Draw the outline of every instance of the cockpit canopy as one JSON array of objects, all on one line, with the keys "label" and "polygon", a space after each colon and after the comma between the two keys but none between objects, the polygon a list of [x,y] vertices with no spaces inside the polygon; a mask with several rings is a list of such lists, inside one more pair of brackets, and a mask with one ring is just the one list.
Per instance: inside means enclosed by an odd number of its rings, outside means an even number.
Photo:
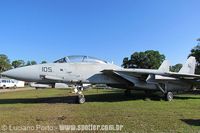
[{"label": "cockpit canopy", "polygon": [[56,61],[53,62],[56,63],[71,63],[84,62],[99,63],[103,64],[107,64],[107,62],[96,58],[95,57],[85,56],[69,56],[62,58]]}]

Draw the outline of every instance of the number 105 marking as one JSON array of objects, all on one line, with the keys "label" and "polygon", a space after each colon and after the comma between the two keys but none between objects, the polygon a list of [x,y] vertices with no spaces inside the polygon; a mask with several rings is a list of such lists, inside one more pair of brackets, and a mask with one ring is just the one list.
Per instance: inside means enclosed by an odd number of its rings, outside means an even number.
[{"label": "number 105 marking", "polygon": [[50,67],[42,67],[42,72],[52,72],[52,68]]}]

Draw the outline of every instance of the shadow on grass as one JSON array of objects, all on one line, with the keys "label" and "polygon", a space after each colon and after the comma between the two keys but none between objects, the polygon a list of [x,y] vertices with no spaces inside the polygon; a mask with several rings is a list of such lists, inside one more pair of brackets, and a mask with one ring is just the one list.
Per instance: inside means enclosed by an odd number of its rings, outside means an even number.
[{"label": "shadow on grass", "polygon": [[[99,94],[89,94],[85,95],[86,101],[87,102],[119,102],[124,101],[139,100],[143,100],[148,101],[150,100],[155,101],[159,101],[163,99],[163,98],[159,93],[155,93],[147,95],[144,93],[139,92],[134,92],[129,96],[125,96],[123,92],[117,90],[111,93]],[[26,104],[43,103],[47,103],[51,104],[62,103],[74,104],[77,103],[77,96],[73,95],[75,96],[68,96],[52,97],[26,98],[7,99],[0,99],[0,104],[11,104],[22,103]],[[186,100],[189,99],[200,99],[200,97],[184,96],[183,96],[179,95],[181,96],[176,96],[173,98],[178,99]]]},{"label": "shadow on grass", "polygon": [[148,95],[148,96],[144,94],[140,93],[142,94],[132,94],[129,96],[125,96],[124,93],[111,93],[109,94],[103,94],[87,95],[86,98],[88,102],[117,102],[124,101],[139,100],[148,100],[159,101],[163,98],[157,95]]},{"label": "shadow on grass", "polygon": [[182,119],[180,120],[191,126],[200,126],[200,119]]},{"label": "shadow on grass", "polygon": [[[184,100],[191,99],[200,99],[200,97],[195,97],[200,95],[200,90],[195,90],[193,91],[188,91],[180,93],[177,94],[180,94],[173,97],[176,99]],[[188,96],[188,94],[189,94],[189,95]]]},{"label": "shadow on grass", "polygon": [[[141,94],[126,96],[122,93],[109,93],[107,94],[95,94],[87,95],[85,96],[86,100],[86,102],[118,102],[122,101],[139,100],[150,100],[159,101],[163,98],[161,97],[156,95],[152,95],[147,97],[143,94],[143,95]],[[75,104],[77,100],[77,96],[62,96],[60,97],[55,97],[37,98],[26,98],[8,99],[0,99],[0,104],[13,104],[20,103],[27,104],[44,103],[54,104],[58,103],[62,103]]]},{"label": "shadow on grass", "polygon": [[71,104],[75,103],[76,97],[74,96],[68,96],[64,97],[53,97],[37,98],[25,98],[9,99],[0,99],[0,104],[18,104],[16,103],[28,104],[43,103],[55,104],[56,103],[71,103]]},{"label": "shadow on grass", "polygon": [[174,96],[174,99],[184,100],[193,99],[200,99],[200,97],[196,97],[188,96]]}]

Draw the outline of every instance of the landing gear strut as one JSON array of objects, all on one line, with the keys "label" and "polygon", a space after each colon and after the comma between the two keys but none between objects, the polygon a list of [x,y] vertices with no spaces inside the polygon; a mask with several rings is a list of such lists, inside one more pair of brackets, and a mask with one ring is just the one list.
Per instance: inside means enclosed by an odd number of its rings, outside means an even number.
[{"label": "landing gear strut", "polygon": [[86,100],[82,92],[83,88],[83,86],[81,85],[79,86],[75,86],[74,91],[76,95],[77,93],[77,101],[80,105],[81,104],[85,103]]},{"label": "landing gear strut", "polygon": [[164,95],[164,97],[166,101],[172,101],[173,99],[173,93],[169,91],[168,90],[166,85],[163,87],[162,88],[160,84],[157,84],[157,86],[161,91]]}]

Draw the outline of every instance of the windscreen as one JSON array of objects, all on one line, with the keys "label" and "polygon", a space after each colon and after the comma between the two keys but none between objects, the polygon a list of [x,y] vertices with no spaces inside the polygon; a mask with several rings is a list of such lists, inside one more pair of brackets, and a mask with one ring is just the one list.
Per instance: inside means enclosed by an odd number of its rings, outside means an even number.
[{"label": "windscreen", "polygon": [[96,57],[86,56],[68,56],[63,58],[62,58],[54,62],[55,63],[74,63],[78,62],[76,63],[81,62],[85,62],[98,63],[105,64],[108,62],[95,58]]}]

